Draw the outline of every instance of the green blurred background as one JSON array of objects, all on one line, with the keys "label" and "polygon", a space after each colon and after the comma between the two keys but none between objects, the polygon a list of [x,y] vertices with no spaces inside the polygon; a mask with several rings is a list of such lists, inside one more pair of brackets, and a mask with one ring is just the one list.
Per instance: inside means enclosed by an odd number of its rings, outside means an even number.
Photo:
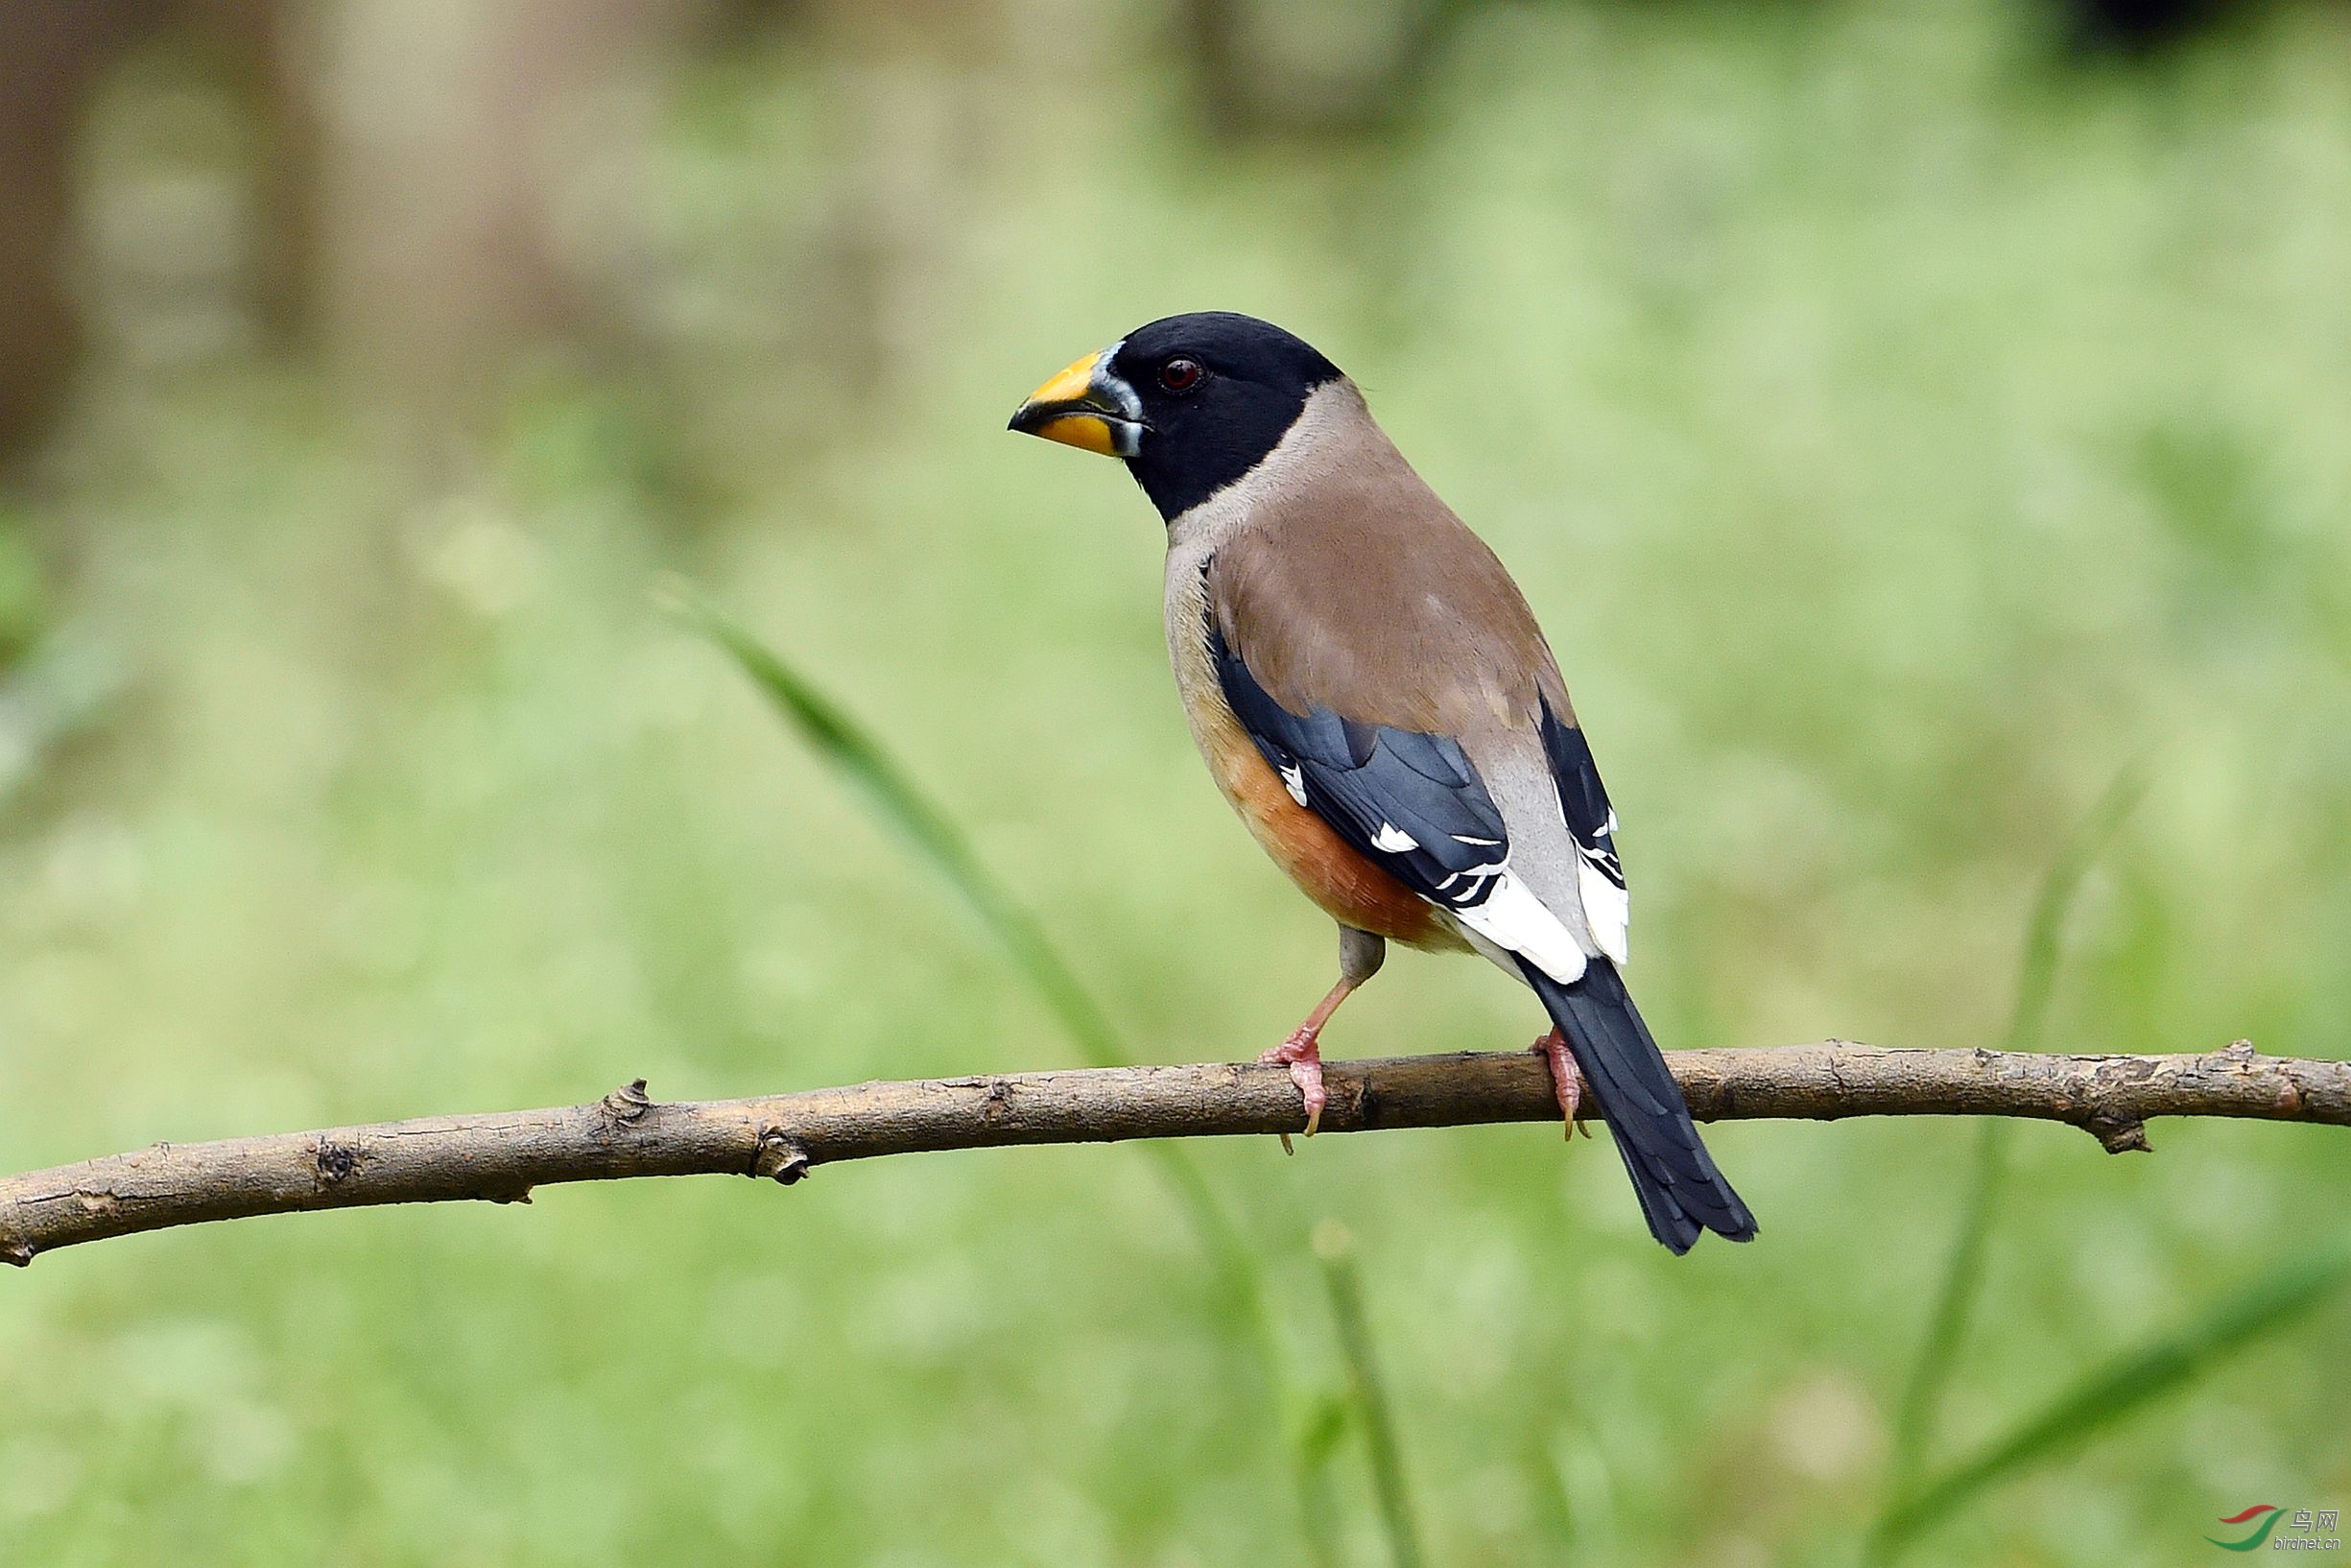
[{"label": "green blurred background", "polygon": [[[171,1140],[587,1099],[638,1075],[671,1099],[1071,1063],[1077,1053],[974,923],[653,590],[682,573],[860,713],[974,835],[1148,1060],[1229,1059],[1275,1042],[1330,979],[1331,931],[1230,821],[1191,752],[1159,643],[1157,523],[1121,473],[1001,429],[1045,373],[1162,313],[1240,308],[1293,326],[1355,374],[1403,448],[1512,566],[1552,633],[1621,807],[1637,899],[1635,986],[1666,1044],[1998,1044],[2033,891],[2107,779],[2145,753],[2152,788],[2078,902],[2049,1046],[2343,1056],[2351,962],[2351,7],[2281,3],[2159,37],[2023,4],[1337,4],[625,0],[0,3],[0,1169]],[[534,1205],[325,1214],[111,1242],[0,1279],[0,1562],[30,1564],[1217,1564],[1387,1560],[1355,1434],[1340,1430],[1308,1537],[1288,1437],[1344,1378],[1308,1233],[1347,1224],[1431,1563],[1847,1562],[1886,1493],[1890,1422],[1962,1207],[1969,1125],[1726,1125],[1710,1139],[1764,1221],[1761,1242],[1672,1260],[1649,1240],[1609,1152],[1533,1126],[1192,1149],[1263,1261],[1290,1383],[1263,1364],[1153,1164],[1129,1149],[989,1151],[829,1168],[792,1192],[726,1179],[545,1190]],[[2338,1233],[2351,1140],[2318,1128],[2159,1124],[2151,1159],[2027,1127],[1935,1453],[1963,1453],[2088,1367]],[[2351,1309],[2339,1300],[1954,1518],[1908,1560],[1966,1565],[2206,1561],[2220,1514],[2351,1504]],[[1531,1002],[1482,965],[1402,957],[1333,1030],[1334,1056],[1507,1047],[1536,1032]]]}]

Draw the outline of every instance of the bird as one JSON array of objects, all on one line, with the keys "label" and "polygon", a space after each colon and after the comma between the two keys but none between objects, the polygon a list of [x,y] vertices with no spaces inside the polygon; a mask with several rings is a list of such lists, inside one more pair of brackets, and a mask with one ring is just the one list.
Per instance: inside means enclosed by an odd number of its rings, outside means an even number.
[{"label": "bird", "polygon": [[1619,1152],[1652,1236],[1679,1255],[1708,1230],[1737,1242],[1756,1235],[1755,1218],[1717,1167],[1625,982],[1629,908],[1616,819],[1555,658],[1527,601],[1498,558],[1432,489],[1381,429],[1357,385],[1300,337],[1248,315],[1207,311],[1156,320],[1050,377],[1012,415],[1009,429],[1123,461],[1167,527],[1163,611],[1171,664],[1192,735],[1217,785],[1262,848],[1339,926],[1339,979],[1284,1042],[1259,1059],[1288,1065],[1313,1134],[1327,1103],[1318,1038],[1338,1008],[1382,967],[1389,943],[1479,954],[1534,991],[1553,1026],[1539,1041],[1571,1138],[1581,1107],[1578,1069]]}]

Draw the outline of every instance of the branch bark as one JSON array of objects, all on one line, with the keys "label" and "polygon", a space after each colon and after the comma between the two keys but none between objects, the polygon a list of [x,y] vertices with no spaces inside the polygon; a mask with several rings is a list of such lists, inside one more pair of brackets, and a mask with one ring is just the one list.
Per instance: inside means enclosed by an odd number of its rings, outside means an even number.
[{"label": "branch bark", "polygon": [[[722,1173],[796,1182],[817,1165],[891,1154],[979,1147],[1297,1132],[1304,1123],[1298,1097],[1284,1069],[1248,1063],[1081,1070],[859,1085],[742,1100],[659,1104],[637,1082],[584,1106],[442,1117],[148,1149],[0,1179],[0,1261],[27,1266],[37,1253],[114,1236],[273,1213],[455,1200],[527,1201],[532,1189],[559,1182]],[[2216,1116],[2351,1126],[2351,1062],[2263,1057],[2244,1042],[2211,1055],[2098,1057],[1882,1048],[1837,1041],[1779,1049],[1682,1051],[1667,1057],[1698,1121],[1770,1118],[1831,1120],[1862,1115],[2006,1115],[2061,1122],[2090,1130],[2111,1152],[2148,1149],[2143,1124],[2155,1116]],[[1550,1120],[1557,1115],[1546,1065],[1530,1054],[1461,1054],[1328,1064],[1325,1133]]]}]

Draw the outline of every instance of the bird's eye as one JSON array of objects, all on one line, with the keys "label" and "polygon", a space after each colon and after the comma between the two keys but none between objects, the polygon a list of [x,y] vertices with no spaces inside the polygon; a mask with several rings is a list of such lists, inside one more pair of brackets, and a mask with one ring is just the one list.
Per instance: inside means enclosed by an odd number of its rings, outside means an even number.
[{"label": "bird's eye", "polygon": [[1187,393],[1196,388],[1204,376],[1203,368],[1195,360],[1185,357],[1176,357],[1166,362],[1159,369],[1159,381],[1164,390],[1175,394]]}]

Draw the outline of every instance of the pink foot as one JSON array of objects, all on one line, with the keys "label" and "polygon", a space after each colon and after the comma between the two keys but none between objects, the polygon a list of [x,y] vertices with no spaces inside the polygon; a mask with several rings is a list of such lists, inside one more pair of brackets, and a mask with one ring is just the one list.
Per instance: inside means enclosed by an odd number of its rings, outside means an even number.
[{"label": "pink foot", "polygon": [[[1288,1064],[1293,1081],[1300,1091],[1306,1115],[1305,1134],[1311,1138],[1318,1129],[1320,1116],[1327,1104],[1321,1062],[1318,1053],[1318,1031],[1308,1027],[1302,1027],[1293,1033],[1282,1045],[1263,1054],[1258,1060],[1263,1064]],[[1285,1150],[1289,1147],[1287,1134],[1283,1138]]]},{"label": "pink foot", "polygon": [[1579,1074],[1572,1060],[1562,1033],[1556,1027],[1536,1041],[1532,1049],[1549,1061],[1556,1099],[1565,1119],[1565,1136],[1572,1139],[1578,1128],[1580,1099]]}]

